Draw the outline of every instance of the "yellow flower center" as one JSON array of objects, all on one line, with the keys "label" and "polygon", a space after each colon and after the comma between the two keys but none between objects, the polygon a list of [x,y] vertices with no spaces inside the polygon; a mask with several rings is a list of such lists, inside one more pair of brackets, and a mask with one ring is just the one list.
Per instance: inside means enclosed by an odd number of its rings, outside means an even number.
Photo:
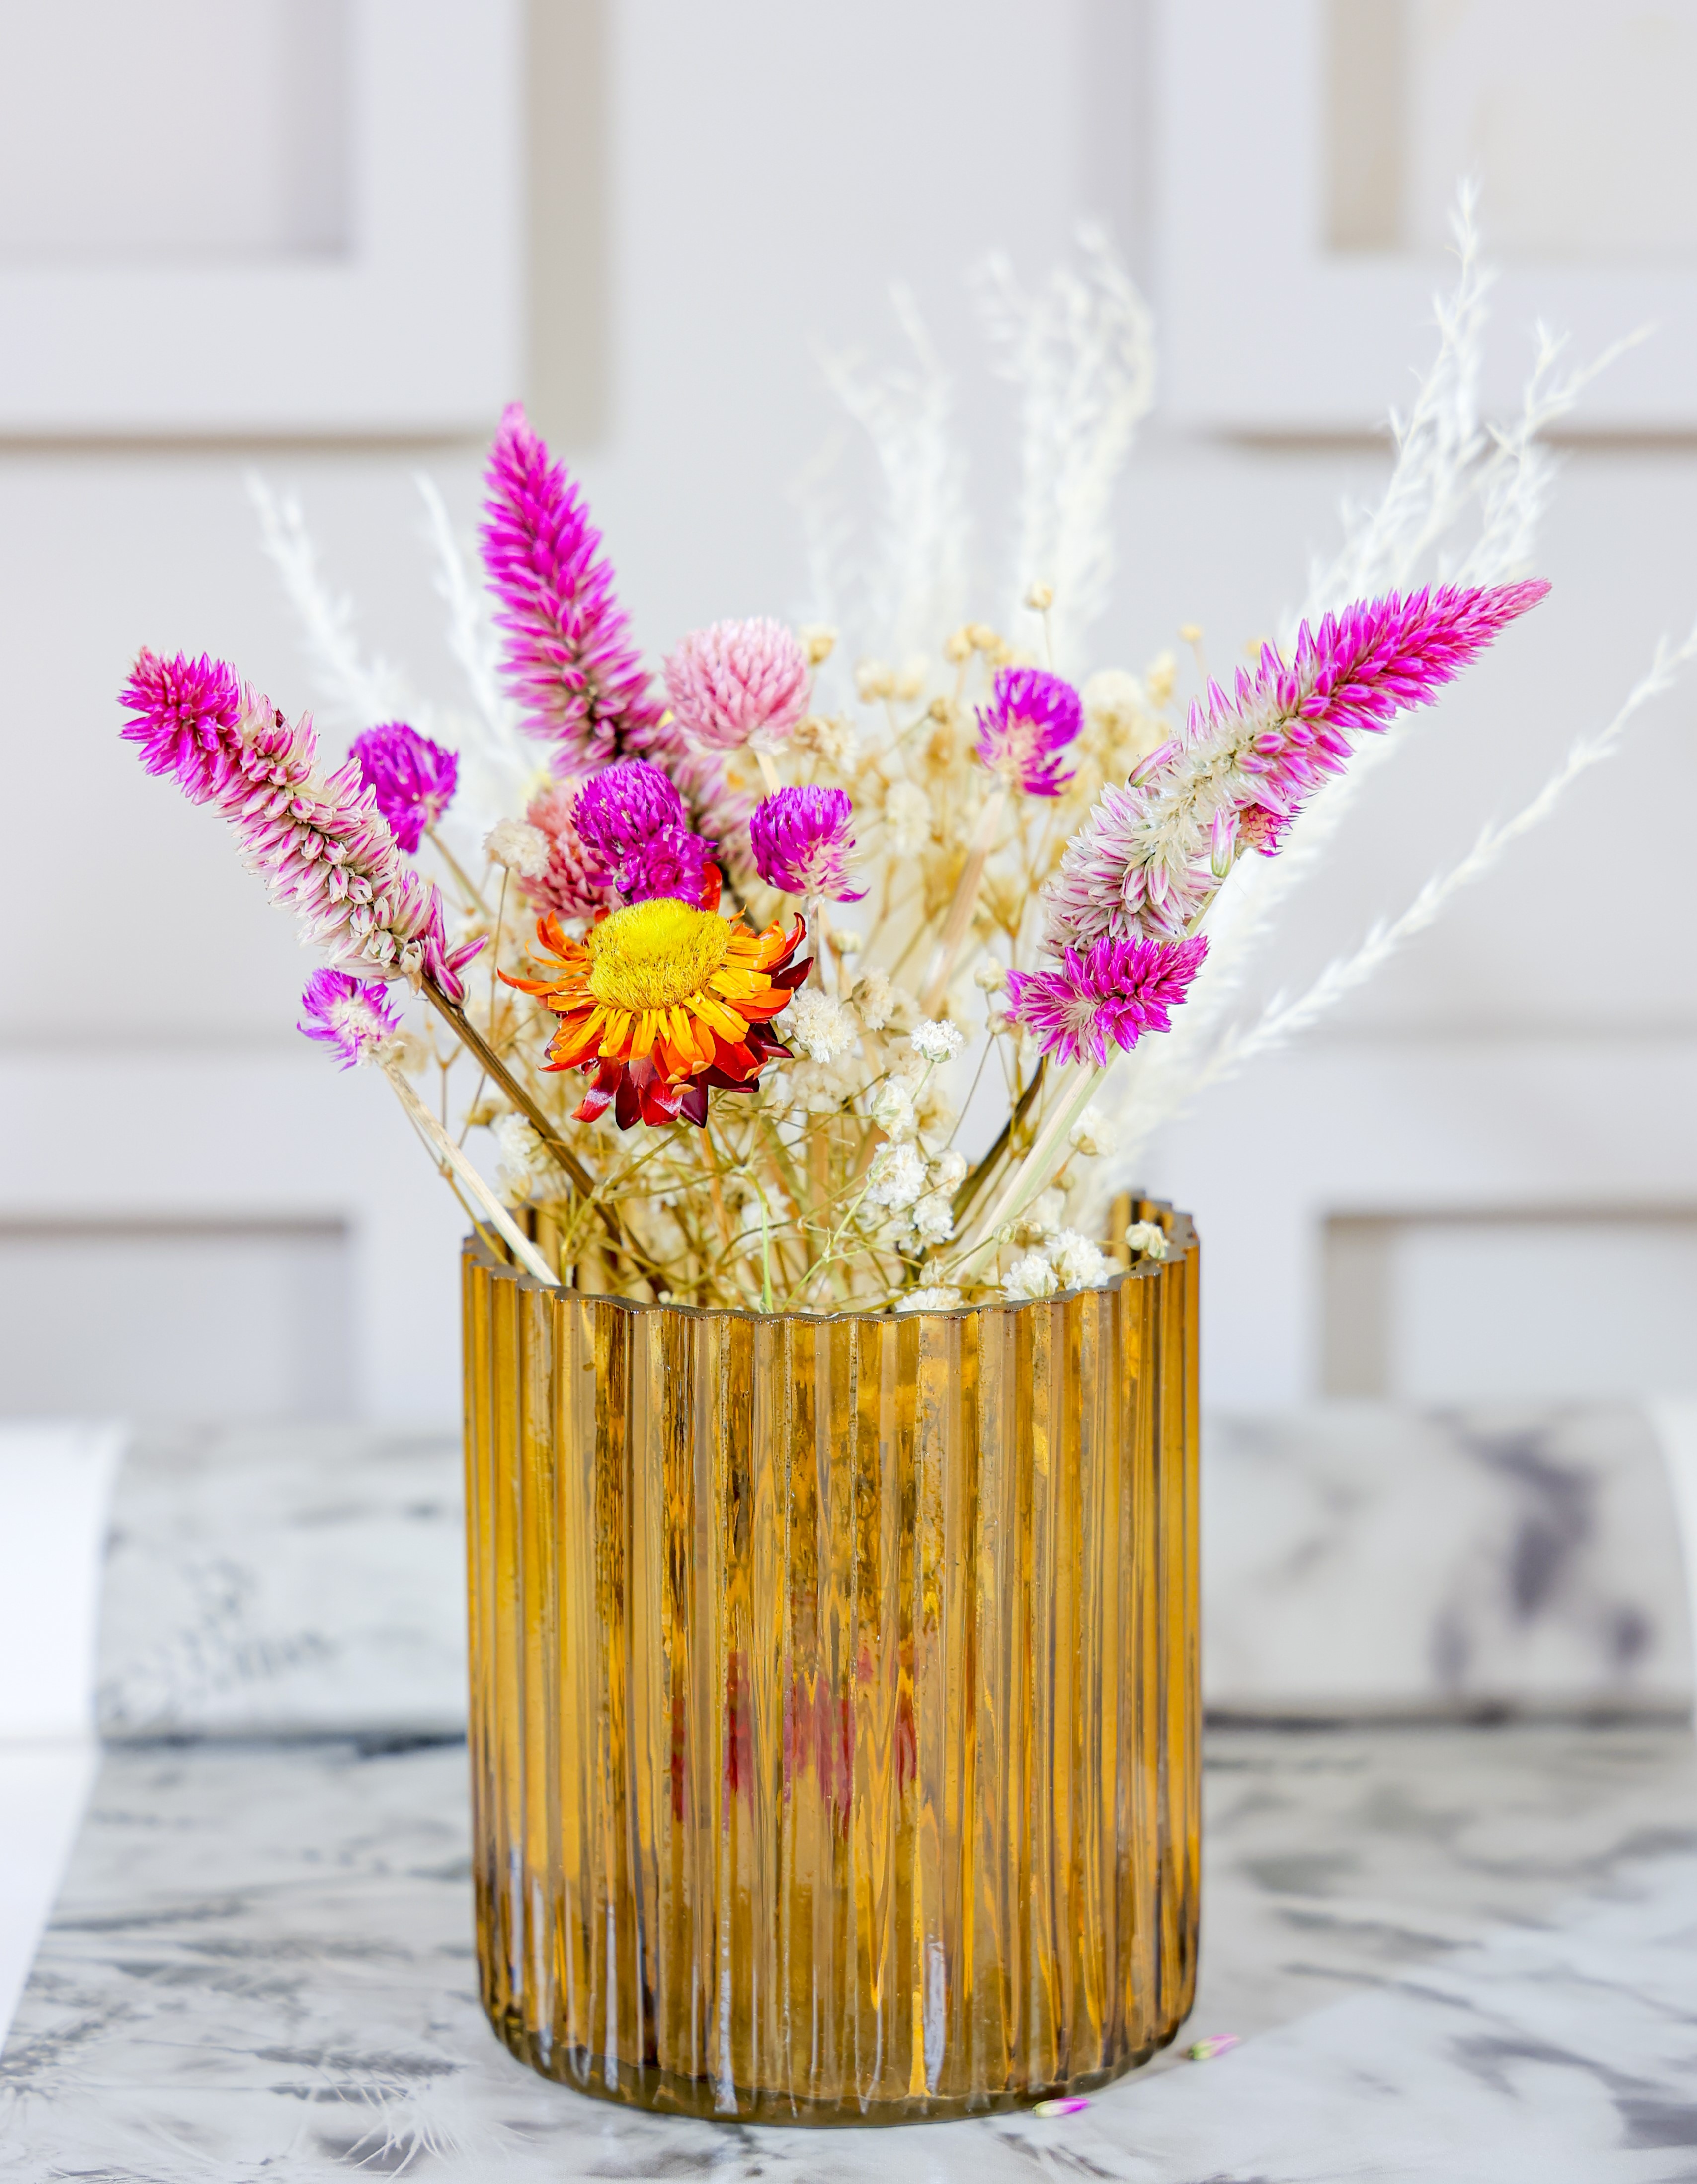
[{"label": "yellow flower center", "polygon": [[587,943],[590,959],[589,987],[596,1000],[606,1007],[629,1011],[669,1007],[697,993],[726,957],[732,933],[731,922],[716,914],[698,910],[676,900],[665,898],[637,904],[613,913],[589,932]]}]

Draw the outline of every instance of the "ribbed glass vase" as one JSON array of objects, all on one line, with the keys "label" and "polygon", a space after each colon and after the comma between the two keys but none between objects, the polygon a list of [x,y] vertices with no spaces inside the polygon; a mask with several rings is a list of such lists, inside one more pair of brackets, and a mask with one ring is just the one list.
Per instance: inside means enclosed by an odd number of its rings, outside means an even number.
[{"label": "ribbed glass vase", "polygon": [[1059,1300],[900,1316],[773,1317],[645,1305],[544,1288],[470,1243],[464,1256],[474,1880],[483,2002],[513,2053],[566,2085],[663,2112],[807,2124],[884,2123],[984,2113],[1101,2085],[1171,2039],[1193,2000],[1198,1933],[1197,1249],[1188,1219],[1144,1201],[1171,1235],[1171,1257]]}]

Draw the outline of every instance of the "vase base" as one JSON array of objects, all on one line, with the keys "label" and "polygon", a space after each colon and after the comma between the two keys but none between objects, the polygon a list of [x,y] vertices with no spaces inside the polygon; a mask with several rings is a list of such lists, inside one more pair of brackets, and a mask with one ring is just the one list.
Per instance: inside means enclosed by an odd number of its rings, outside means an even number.
[{"label": "vase base", "polygon": [[596,2098],[650,2113],[721,2122],[813,2128],[874,2128],[965,2120],[1032,2109],[1046,2101],[1093,2093],[1143,2064],[1176,2037],[1182,2019],[1140,2050],[1128,2052],[1108,2066],[1050,2083],[1016,2088],[979,2088],[957,2094],[914,2093],[896,2099],[806,2098],[781,2088],[724,2086],[711,2078],[687,2075],[652,2064],[617,2064],[609,2071],[605,2059],[583,2048],[546,2042],[530,2028],[489,2012],[492,2031],[514,2056],[548,2079]]}]

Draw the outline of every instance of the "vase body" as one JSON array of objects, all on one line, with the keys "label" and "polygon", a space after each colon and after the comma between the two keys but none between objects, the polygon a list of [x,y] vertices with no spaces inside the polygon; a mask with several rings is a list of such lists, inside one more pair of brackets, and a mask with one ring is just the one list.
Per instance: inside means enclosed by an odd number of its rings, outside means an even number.
[{"label": "vase body", "polygon": [[1069,1298],[932,1314],[771,1317],[650,1306],[546,1289],[470,1243],[464,1257],[473,1859],[482,1999],[499,2037],[550,2078],[655,2110],[775,2123],[893,2122],[988,2112],[1102,2084],[1171,2039],[1193,1999],[1198,1930],[1199,1742],[1196,1518],[1198,1253],[1188,1220],[1145,1203],[1170,1228],[1171,1256]]}]

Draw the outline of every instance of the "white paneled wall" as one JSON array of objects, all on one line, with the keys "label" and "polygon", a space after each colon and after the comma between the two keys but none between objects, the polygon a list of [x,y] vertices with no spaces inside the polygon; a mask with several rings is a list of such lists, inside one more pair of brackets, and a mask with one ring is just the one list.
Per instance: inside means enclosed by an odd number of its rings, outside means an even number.
[{"label": "white paneled wall", "polygon": [[[291,624],[257,551],[242,475],[251,464],[301,494],[334,577],[359,603],[359,635],[434,690],[451,688],[410,472],[428,467],[462,521],[475,512],[478,445],[13,443],[0,447],[0,616],[12,946],[0,1004],[7,1134],[0,1220],[338,1223],[349,1240],[351,1401],[372,1416],[453,1412],[456,1214],[374,1084],[339,1076],[291,1030],[304,961],[207,815],[186,809],[116,742],[114,694],[138,642],[225,652],[290,706],[312,695]],[[544,128],[597,111],[605,173],[550,212],[563,269],[540,301],[556,355],[572,329],[599,364],[555,403],[643,639],[655,653],[711,616],[798,609],[804,589],[790,488],[833,423],[815,344],[894,349],[887,283],[904,280],[963,372],[960,404],[982,499],[1004,509],[1012,485],[1009,416],[980,359],[961,272],[992,244],[1036,278],[1087,211],[1106,216],[1141,273],[1150,265],[1153,13],[1136,0],[990,0],[967,15],[939,0],[872,0],[852,11],[745,0],[705,10],[625,0],[604,14],[537,0],[567,25],[531,102]],[[1697,1197],[1689,1168],[1689,1051],[1697,1038],[1697,889],[1679,816],[1697,807],[1692,698],[1680,694],[1644,726],[1631,751],[1302,1054],[1210,1099],[1150,1163],[1197,1210],[1208,1249],[1210,1386],[1245,1401],[1318,1386],[1327,1217],[1505,1202],[1570,1205],[1569,1178],[1634,1203]],[[1661,631],[1697,614],[1697,448],[1587,444],[1571,450],[1542,556],[1556,591],[1439,712],[1366,799],[1333,866],[1300,897],[1276,981],[1294,983],[1533,789],[1572,734],[1611,712]],[[1336,503],[1383,478],[1383,450],[1367,445],[1205,441],[1155,429],[1121,495],[1122,564],[1099,660],[1136,667],[1199,621],[1210,666],[1226,669],[1300,592],[1308,554],[1334,540]],[[1516,1102],[1596,1080],[1595,1097],[1560,1090],[1529,1142]],[[37,11],[0,0],[0,39],[16,42]],[[169,1312],[170,1284],[148,1283],[134,1308]],[[183,1390],[184,1408],[224,1400],[211,1379]],[[1213,137],[1193,159],[1230,166],[1232,142]],[[1429,328],[1408,327],[1409,363],[1427,353]],[[290,1385],[281,1351],[258,1371]]]}]

